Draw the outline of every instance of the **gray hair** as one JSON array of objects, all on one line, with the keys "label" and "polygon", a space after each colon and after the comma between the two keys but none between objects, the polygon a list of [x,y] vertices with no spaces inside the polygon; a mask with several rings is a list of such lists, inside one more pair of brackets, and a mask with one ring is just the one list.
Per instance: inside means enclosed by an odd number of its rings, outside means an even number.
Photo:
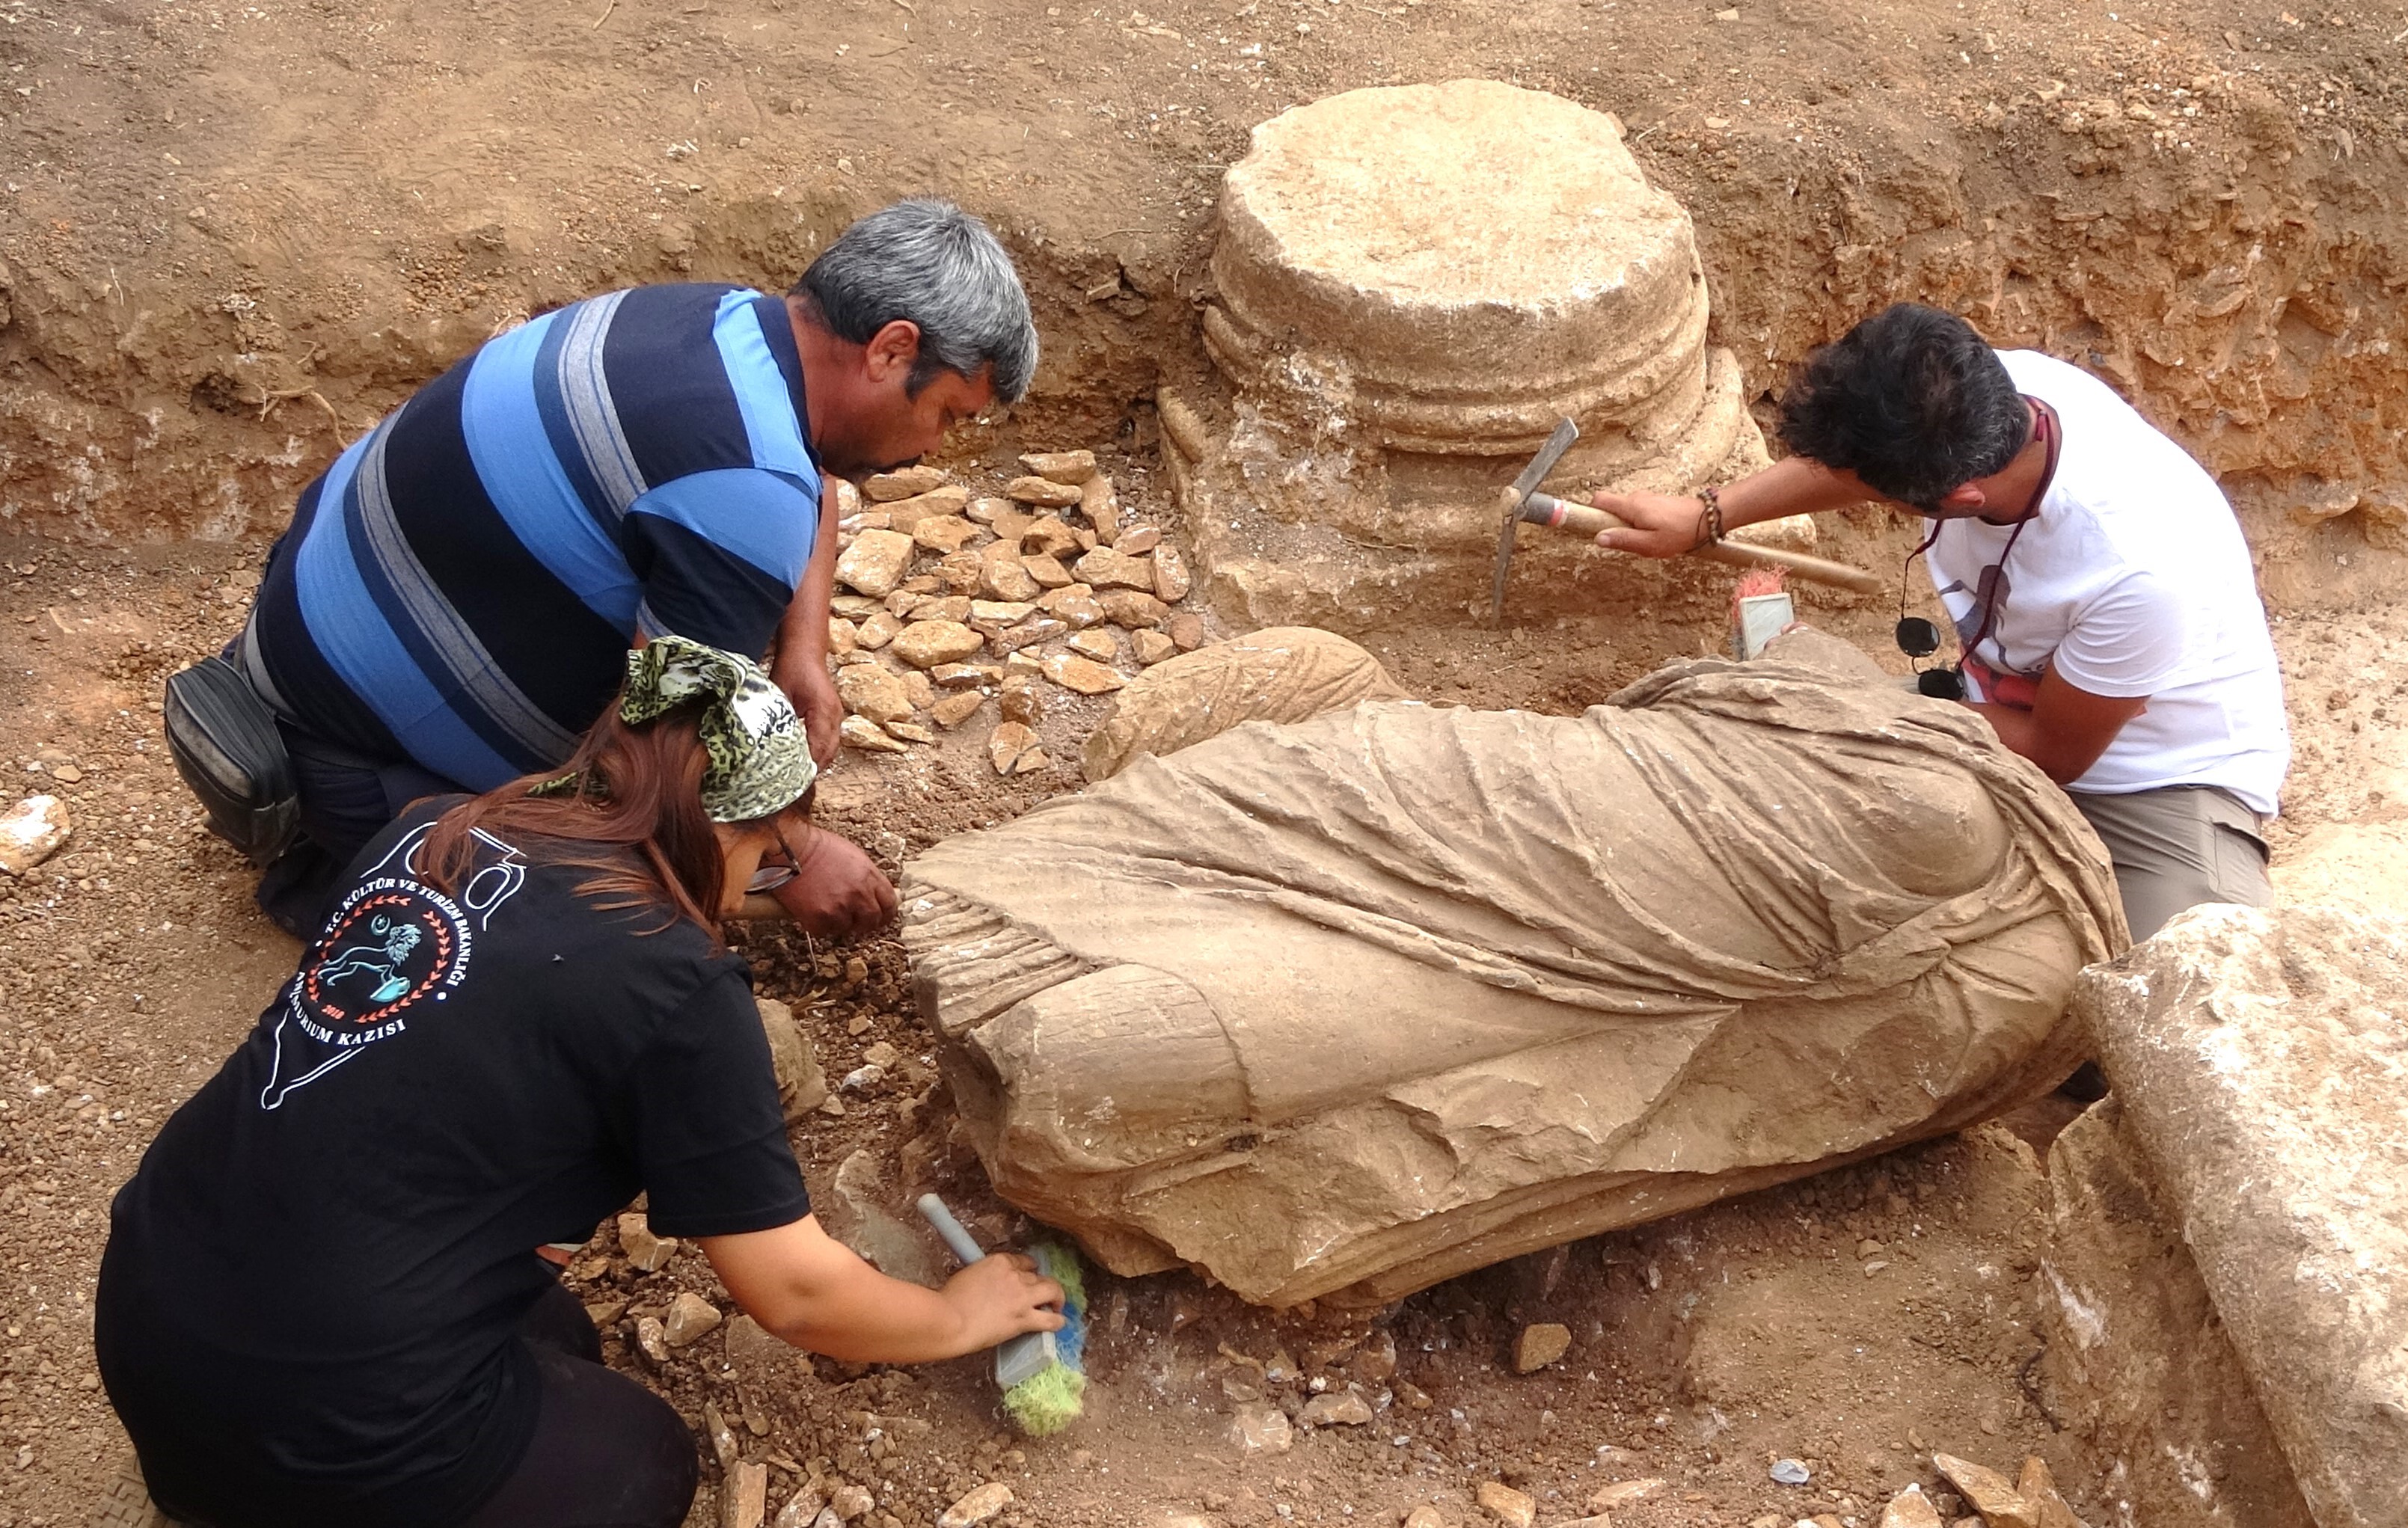
[{"label": "gray hair", "polygon": [[906,387],[915,395],[943,368],[970,378],[988,367],[996,398],[1014,402],[1025,393],[1036,367],[1039,347],[1029,302],[1008,252],[984,222],[940,199],[914,198],[896,204],[856,221],[810,264],[793,292],[810,300],[824,327],[847,342],[865,345],[882,326],[901,319],[920,329],[920,352]]}]

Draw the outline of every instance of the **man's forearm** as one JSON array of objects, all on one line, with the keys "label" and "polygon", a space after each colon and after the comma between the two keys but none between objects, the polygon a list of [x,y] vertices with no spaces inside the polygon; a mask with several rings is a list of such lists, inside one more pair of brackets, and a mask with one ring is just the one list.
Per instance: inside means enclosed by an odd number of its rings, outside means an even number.
[{"label": "man's forearm", "polygon": [[1867,495],[1861,485],[1837,476],[1811,459],[1794,455],[1720,489],[1719,499],[1726,530],[1798,514],[1820,512],[1864,501]]}]

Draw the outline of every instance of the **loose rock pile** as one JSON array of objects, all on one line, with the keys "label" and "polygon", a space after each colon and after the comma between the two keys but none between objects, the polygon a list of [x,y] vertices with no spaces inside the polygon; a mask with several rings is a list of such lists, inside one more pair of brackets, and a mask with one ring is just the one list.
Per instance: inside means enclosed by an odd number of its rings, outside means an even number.
[{"label": "loose rock pile", "polygon": [[861,493],[840,484],[839,555],[829,647],[844,707],[843,741],[863,751],[899,753],[987,715],[998,721],[989,755],[997,774],[1030,774],[1053,763],[1033,732],[1056,687],[1085,697],[1117,692],[1134,671],[1203,644],[1201,618],[1176,608],[1192,587],[1185,562],[1157,527],[1125,521],[1113,485],[1089,450],[1029,453],[1000,493],[979,495],[940,469],[923,465],[872,477]]}]

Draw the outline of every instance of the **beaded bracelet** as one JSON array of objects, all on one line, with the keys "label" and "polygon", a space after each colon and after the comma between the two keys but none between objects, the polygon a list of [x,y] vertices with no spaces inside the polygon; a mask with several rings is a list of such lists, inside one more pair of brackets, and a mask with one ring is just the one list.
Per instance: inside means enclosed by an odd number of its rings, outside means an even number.
[{"label": "beaded bracelet", "polygon": [[1720,542],[1726,538],[1718,488],[1709,485],[1697,493],[1702,506],[1698,521],[1698,545]]}]

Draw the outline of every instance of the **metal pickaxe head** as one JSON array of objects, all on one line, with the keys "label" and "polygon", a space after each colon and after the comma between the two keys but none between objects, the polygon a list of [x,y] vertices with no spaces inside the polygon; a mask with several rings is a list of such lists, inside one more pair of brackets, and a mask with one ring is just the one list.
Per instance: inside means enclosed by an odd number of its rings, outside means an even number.
[{"label": "metal pickaxe head", "polygon": [[1502,518],[1497,544],[1492,593],[1491,621],[1501,621],[1508,578],[1523,507],[1580,436],[1574,421],[1563,417],[1535,456],[1508,488],[1499,491],[1498,498]]}]

